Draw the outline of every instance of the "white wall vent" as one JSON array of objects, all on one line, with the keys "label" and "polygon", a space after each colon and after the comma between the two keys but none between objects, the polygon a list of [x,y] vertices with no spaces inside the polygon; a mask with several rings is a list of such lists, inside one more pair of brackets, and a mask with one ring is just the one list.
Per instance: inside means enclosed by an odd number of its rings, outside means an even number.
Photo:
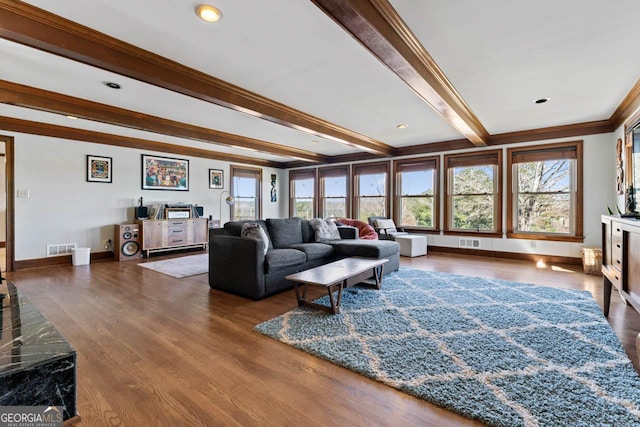
[{"label": "white wall vent", "polygon": [[47,245],[46,250],[46,256],[48,257],[66,255],[72,255],[72,249],[75,249],[77,245],[76,243],[67,243],[65,244],[57,244]]},{"label": "white wall vent", "polygon": [[477,249],[481,248],[480,241],[479,239],[465,238],[460,238],[459,241],[459,247],[462,248],[470,248]]}]

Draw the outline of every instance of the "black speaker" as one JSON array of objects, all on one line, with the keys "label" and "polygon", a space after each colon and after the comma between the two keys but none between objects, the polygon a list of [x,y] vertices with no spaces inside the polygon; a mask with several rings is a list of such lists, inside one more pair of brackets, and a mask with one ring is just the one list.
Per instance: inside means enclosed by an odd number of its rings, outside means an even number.
[{"label": "black speaker", "polygon": [[119,261],[125,261],[139,259],[141,255],[140,236],[140,226],[137,224],[125,224],[117,225],[114,225],[114,246],[115,258]]},{"label": "black speaker", "polygon": [[148,218],[148,211],[147,207],[143,206],[139,206],[135,208],[135,215],[136,219],[144,219]]}]

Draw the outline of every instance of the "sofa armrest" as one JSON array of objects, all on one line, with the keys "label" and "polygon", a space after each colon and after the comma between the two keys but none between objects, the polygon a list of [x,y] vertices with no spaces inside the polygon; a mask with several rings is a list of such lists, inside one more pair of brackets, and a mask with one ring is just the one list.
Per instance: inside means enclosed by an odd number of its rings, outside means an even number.
[{"label": "sofa armrest", "polygon": [[344,226],[339,226],[337,227],[341,237],[341,239],[358,239],[359,235],[358,228],[353,226],[348,226],[342,225]]},{"label": "sofa armrest", "polygon": [[251,298],[257,299],[263,297],[265,293],[264,272],[265,257],[263,243],[250,238],[218,234],[212,234],[209,243],[209,284],[211,288],[218,289]]}]

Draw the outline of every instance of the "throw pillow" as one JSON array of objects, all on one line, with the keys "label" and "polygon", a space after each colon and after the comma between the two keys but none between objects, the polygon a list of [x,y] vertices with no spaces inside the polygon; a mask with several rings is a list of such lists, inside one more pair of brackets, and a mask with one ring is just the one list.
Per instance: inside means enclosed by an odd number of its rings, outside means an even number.
[{"label": "throw pillow", "polygon": [[333,221],[327,221],[323,219],[319,218],[314,218],[309,221],[313,228],[315,233],[315,238],[316,242],[327,240],[338,240],[341,238],[338,229],[336,225]]},{"label": "throw pillow", "polygon": [[269,241],[268,237],[266,233],[260,225],[256,223],[244,223],[242,226],[241,237],[246,237],[260,241],[263,243],[263,251],[265,255],[268,251]]},{"label": "throw pillow", "polygon": [[296,218],[276,219],[267,219],[266,221],[271,239],[274,248],[286,248],[294,244],[303,243],[302,223],[301,218],[295,217]]},{"label": "throw pillow", "polygon": [[379,229],[385,229],[389,232],[393,232],[397,231],[396,228],[394,221],[390,219],[377,219],[376,222],[376,227]]}]

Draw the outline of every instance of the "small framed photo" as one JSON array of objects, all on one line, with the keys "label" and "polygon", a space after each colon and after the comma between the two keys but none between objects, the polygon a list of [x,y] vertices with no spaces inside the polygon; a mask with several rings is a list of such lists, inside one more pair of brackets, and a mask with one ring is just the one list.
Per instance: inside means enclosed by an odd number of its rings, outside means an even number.
[{"label": "small framed photo", "polygon": [[189,191],[189,160],[162,157],[142,154],[142,190],[164,190]]},{"label": "small framed photo", "polygon": [[209,188],[212,189],[222,189],[223,187],[223,172],[222,170],[214,169],[209,169]]},{"label": "small framed photo", "polygon": [[92,155],[87,155],[87,181],[90,182],[112,183],[112,158]]}]

